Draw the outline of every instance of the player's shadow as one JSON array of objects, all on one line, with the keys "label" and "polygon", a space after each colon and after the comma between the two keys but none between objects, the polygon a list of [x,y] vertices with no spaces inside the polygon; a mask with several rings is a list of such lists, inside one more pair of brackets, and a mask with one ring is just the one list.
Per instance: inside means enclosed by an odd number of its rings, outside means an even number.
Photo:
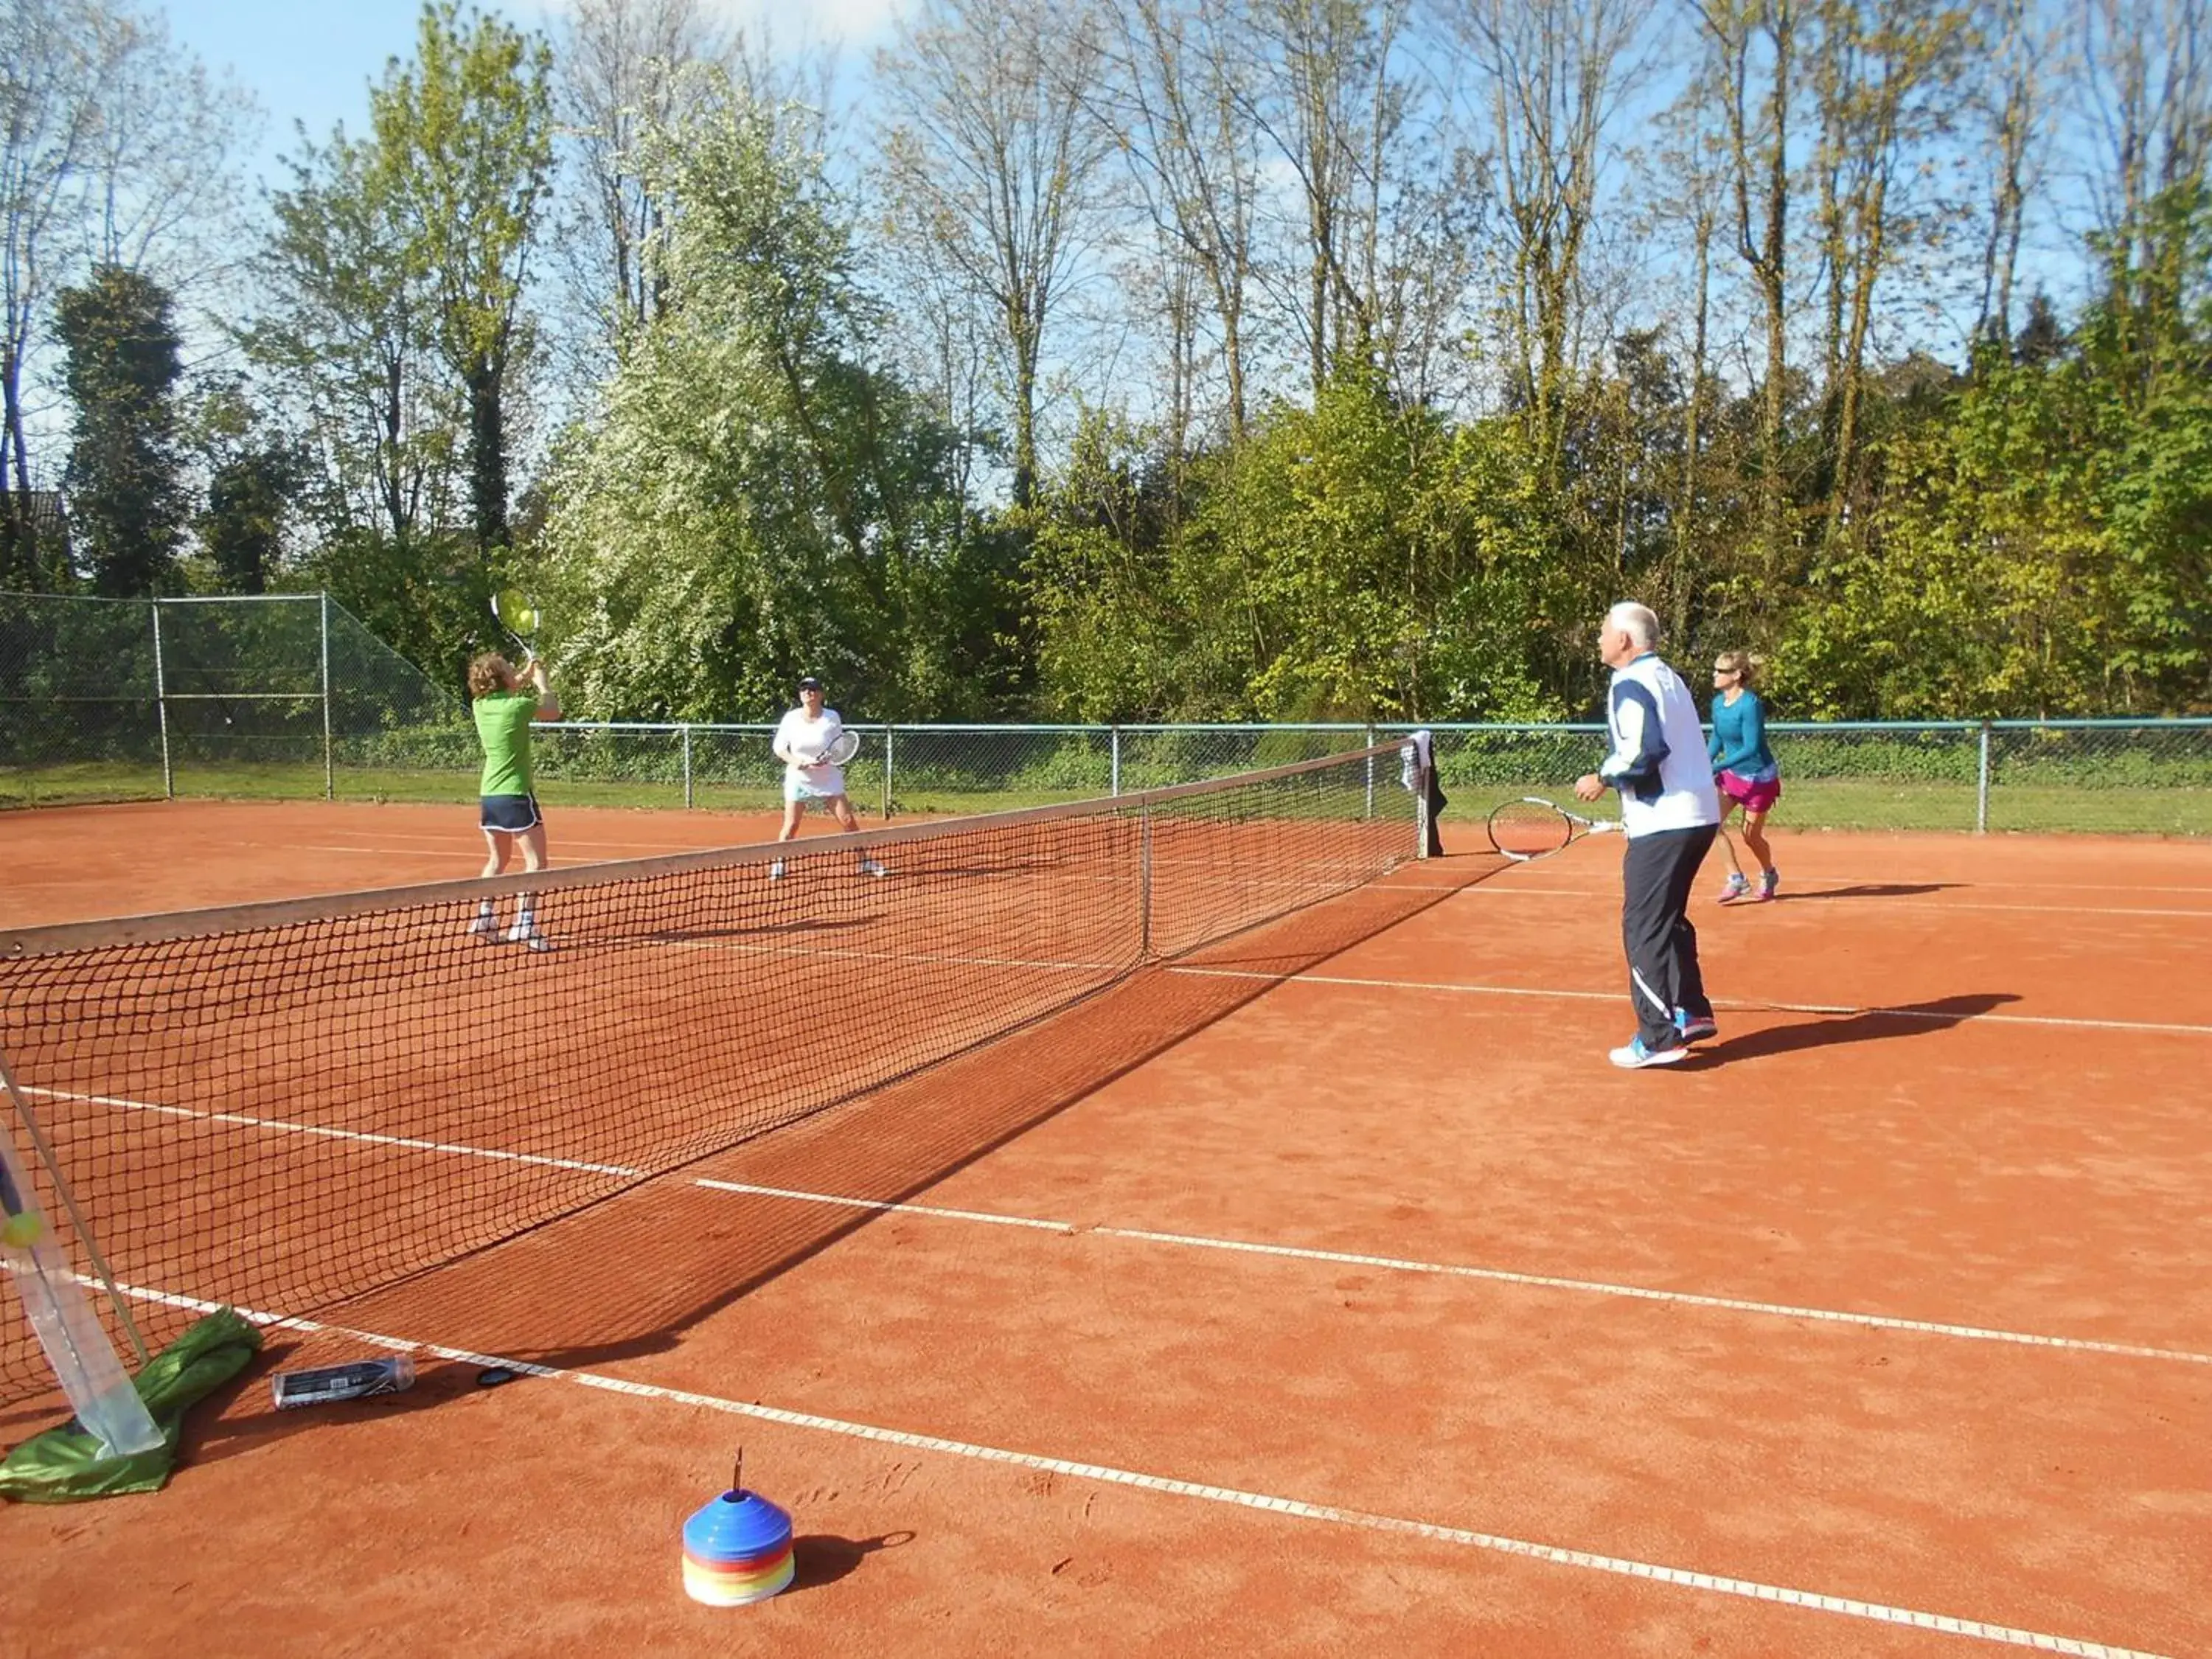
[{"label": "player's shadow", "polygon": [[830,1534],[805,1534],[793,1539],[794,1576],[785,1595],[834,1583],[854,1571],[869,1555],[882,1550],[899,1547],[913,1540],[915,1535],[911,1530],[902,1529],[866,1540],[851,1540]]},{"label": "player's shadow", "polygon": [[1778,892],[1771,902],[1784,902],[1813,900],[1885,898],[1921,896],[1963,886],[1966,884],[1938,882],[1920,884],[1867,883],[1811,890],[1802,890]]},{"label": "player's shadow", "polygon": [[2021,1000],[2013,993],[1969,994],[1839,1015],[1820,1015],[1798,1023],[1747,1033],[1698,1049],[1699,1055],[1712,1060],[1735,1061],[1817,1048],[1915,1036],[1945,1030],[1989,1014],[2002,1006]]}]

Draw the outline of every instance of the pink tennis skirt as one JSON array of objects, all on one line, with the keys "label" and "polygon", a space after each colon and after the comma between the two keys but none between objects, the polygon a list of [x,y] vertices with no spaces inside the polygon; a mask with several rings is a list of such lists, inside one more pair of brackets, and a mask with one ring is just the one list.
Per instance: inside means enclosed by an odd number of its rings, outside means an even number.
[{"label": "pink tennis skirt", "polygon": [[1747,812],[1763,813],[1770,810],[1782,794],[1782,784],[1778,771],[1755,781],[1734,771],[1725,769],[1717,774],[1716,780],[1723,793],[1730,799],[1741,804]]}]

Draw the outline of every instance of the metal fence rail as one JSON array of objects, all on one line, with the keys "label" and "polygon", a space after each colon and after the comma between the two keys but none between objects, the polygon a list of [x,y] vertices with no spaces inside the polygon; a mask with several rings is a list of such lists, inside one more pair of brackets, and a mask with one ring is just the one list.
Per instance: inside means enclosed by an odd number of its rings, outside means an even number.
[{"label": "metal fence rail", "polygon": [[[320,593],[222,599],[99,600],[68,596],[0,594],[0,805],[179,795],[461,801],[471,794],[480,753],[465,706]],[[2212,719],[1769,723],[1785,787],[1776,821],[1801,827],[1972,831],[2059,830],[2212,836]],[[970,811],[1124,793],[1364,748],[1415,729],[1406,724],[896,725],[854,721],[864,745],[846,775],[855,804],[882,815]],[[781,804],[781,768],[769,752],[771,722],[567,722],[539,726],[534,748],[541,793],[550,803],[767,811]],[[1462,819],[1515,794],[1556,795],[1596,763],[1604,739],[1596,724],[1500,725],[1431,724],[1441,781]],[[1370,787],[1399,787],[1386,764]]]},{"label": "metal fence rail", "polygon": [[[2106,720],[1923,722],[1770,722],[1765,729],[1784,776],[1784,798],[1775,810],[1777,823],[1808,828],[2161,834],[2212,836],[2212,719]],[[1552,794],[1594,765],[1606,742],[1601,726],[1440,726],[1432,727],[1440,778],[1446,790],[1483,805],[1516,793]]]}]

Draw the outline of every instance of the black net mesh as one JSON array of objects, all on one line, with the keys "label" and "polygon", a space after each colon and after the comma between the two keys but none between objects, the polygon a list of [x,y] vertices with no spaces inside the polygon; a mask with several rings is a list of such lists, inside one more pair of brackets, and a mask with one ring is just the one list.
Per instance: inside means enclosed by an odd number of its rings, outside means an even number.
[{"label": "black net mesh", "polygon": [[[156,1340],[211,1303],[300,1316],[471,1253],[662,1172],[975,1048],[1115,985],[1146,963],[1178,957],[1367,883],[1415,853],[1414,805],[1389,749],[1150,793],[925,827],[350,896],[0,935],[0,1044],[105,1255]],[[0,1304],[0,1399],[40,1389],[45,1372],[13,1306]]]}]

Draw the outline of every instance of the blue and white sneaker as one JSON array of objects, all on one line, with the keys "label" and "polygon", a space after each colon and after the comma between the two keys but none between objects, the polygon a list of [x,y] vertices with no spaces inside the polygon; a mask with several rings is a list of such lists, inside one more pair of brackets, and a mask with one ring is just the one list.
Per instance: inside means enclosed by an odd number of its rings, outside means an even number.
[{"label": "blue and white sneaker", "polygon": [[1613,1066],[1628,1069],[1675,1063],[1688,1058],[1689,1049],[1679,1045],[1656,1049],[1648,1047],[1639,1035],[1628,1044],[1611,1050],[1608,1056]]},{"label": "blue and white sneaker", "polygon": [[1678,1008],[1674,1014],[1674,1024],[1677,1033],[1685,1044],[1718,1036],[1717,1023],[1711,1012],[1701,1017],[1693,1017],[1686,1010]]}]

